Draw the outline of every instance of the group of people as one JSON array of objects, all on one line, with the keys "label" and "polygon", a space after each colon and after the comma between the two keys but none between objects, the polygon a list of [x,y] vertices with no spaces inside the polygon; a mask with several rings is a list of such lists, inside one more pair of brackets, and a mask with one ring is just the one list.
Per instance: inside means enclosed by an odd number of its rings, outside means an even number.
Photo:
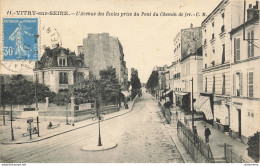
[{"label": "group of people", "polygon": [[[204,134],[206,143],[210,142],[209,141],[209,136],[211,135],[211,131],[206,125],[205,127]],[[197,131],[197,127],[195,125],[193,129],[194,136],[194,140],[196,143],[196,136],[198,135]]]}]

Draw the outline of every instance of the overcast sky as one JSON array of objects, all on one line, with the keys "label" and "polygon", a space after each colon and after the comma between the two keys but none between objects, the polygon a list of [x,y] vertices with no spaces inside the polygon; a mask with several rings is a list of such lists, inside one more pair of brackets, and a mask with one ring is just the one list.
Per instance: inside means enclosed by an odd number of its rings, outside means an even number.
[{"label": "overcast sky", "polygon": [[[130,74],[130,69],[133,67],[139,71],[139,76],[142,82],[146,82],[154,66],[157,65],[161,66],[165,64],[170,65],[173,60],[173,51],[174,49],[173,40],[177,33],[182,29],[189,28],[191,23],[197,28],[205,18],[205,16],[196,17],[162,16],[131,16],[125,17],[109,16],[71,16],[41,16],[41,26],[49,26],[57,29],[62,38],[62,46],[76,51],[78,45],[83,45],[83,38],[87,37],[88,33],[109,33],[111,36],[118,37],[123,47],[125,56],[125,60]],[[106,14],[107,11],[112,12],[127,12],[132,13],[136,12],[143,13],[156,12],[160,14],[161,12],[172,13],[174,12],[178,14],[188,12],[195,13],[199,12],[200,16],[202,12],[208,14],[218,5],[221,0],[159,0],[161,1],[153,0],[95,0],[97,1],[79,0],[68,1],[62,0],[46,0],[42,1],[36,0],[31,2],[27,1],[2,0],[1,2],[2,10],[1,8],[2,16],[6,15],[6,10],[19,10],[48,11],[57,10],[73,12],[81,11],[86,12],[103,12]],[[4,68],[2,73],[9,73]],[[32,73],[31,69],[28,73]],[[43,44],[44,40],[40,43]]]}]

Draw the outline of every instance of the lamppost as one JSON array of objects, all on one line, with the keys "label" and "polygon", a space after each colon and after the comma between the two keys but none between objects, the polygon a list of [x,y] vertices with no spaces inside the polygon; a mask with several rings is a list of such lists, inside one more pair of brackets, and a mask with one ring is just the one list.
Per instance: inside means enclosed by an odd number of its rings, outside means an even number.
[{"label": "lamppost", "polygon": [[101,117],[99,112],[100,104],[98,98],[96,101],[96,112],[98,120],[98,131],[99,135],[98,142],[98,146],[102,146],[101,139],[100,124]]},{"label": "lamppost", "polygon": [[193,76],[191,81],[192,83],[192,87],[191,100],[191,105],[192,119],[192,129],[194,129],[194,113],[193,100]]},{"label": "lamppost", "polygon": [[14,140],[14,135],[12,122],[13,120],[12,111],[13,113],[12,108],[12,103],[11,106],[11,137],[13,142]]}]

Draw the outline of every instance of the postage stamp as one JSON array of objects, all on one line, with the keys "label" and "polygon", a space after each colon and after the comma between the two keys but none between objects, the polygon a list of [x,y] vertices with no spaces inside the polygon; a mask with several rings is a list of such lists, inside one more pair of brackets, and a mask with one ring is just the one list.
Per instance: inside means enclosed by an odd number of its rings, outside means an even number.
[{"label": "postage stamp", "polygon": [[38,50],[38,36],[39,38],[38,29],[38,18],[3,18],[3,49],[4,55],[3,60],[5,61],[20,60],[38,60],[38,55],[39,51]]}]

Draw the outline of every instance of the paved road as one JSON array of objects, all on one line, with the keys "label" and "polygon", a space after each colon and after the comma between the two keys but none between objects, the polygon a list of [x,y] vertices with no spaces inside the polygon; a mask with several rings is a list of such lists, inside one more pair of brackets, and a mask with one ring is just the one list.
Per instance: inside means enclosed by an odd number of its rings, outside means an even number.
[{"label": "paved road", "polygon": [[114,142],[118,144],[116,148],[104,151],[94,152],[82,151],[80,148],[89,144],[97,144],[98,138],[97,139],[98,128],[97,124],[74,131],[36,143],[17,145],[0,145],[0,158],[1,162],[30,163],[75,163],[99,163],[114,162],[119,163],[123,162],[130,163],[159,163],[157,162],[164,163],[171,162],[176,163],[184,162],[175,145],[175,144],[170,137],[159,115],[159,109],[149,94],[145,94],[136,103],[132,112],[116,118],[102,122],[101,125],[102,143],[106,145],[106,142]]}]

